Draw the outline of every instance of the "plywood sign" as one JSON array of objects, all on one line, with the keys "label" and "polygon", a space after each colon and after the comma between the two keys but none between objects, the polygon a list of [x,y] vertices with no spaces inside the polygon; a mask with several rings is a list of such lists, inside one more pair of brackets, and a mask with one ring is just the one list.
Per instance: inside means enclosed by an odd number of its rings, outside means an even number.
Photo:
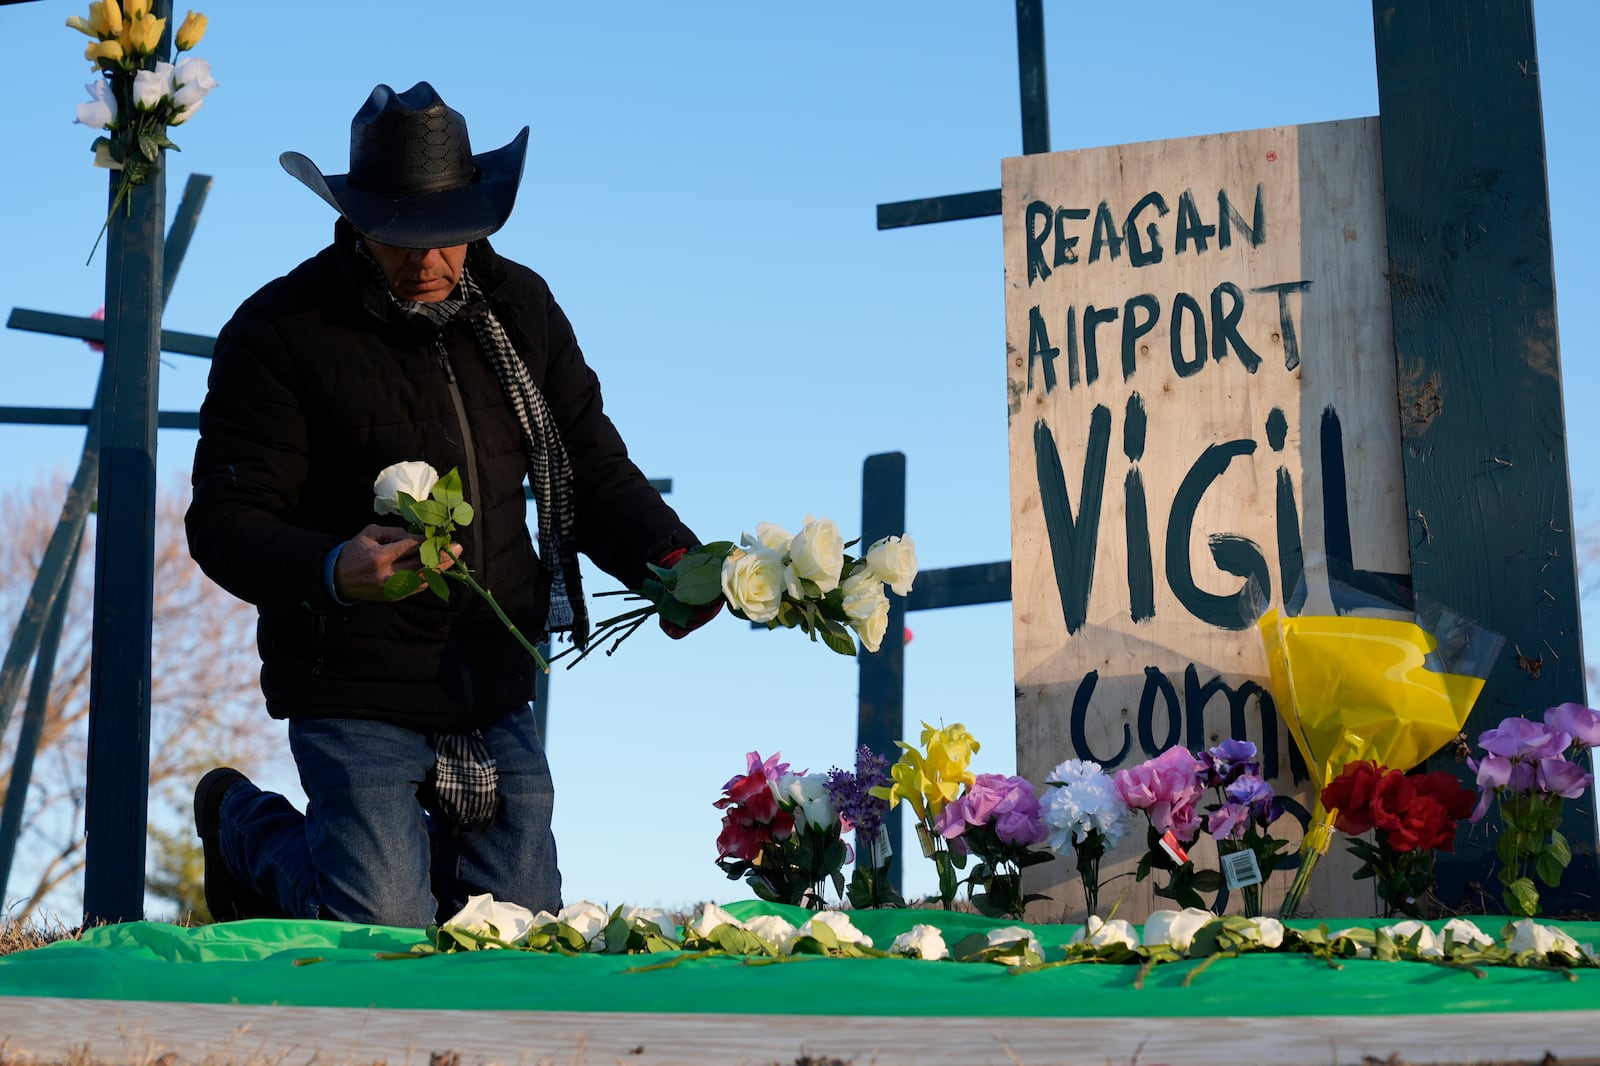
[{"label": "plywood sign", "polygon": [[[1310,786],[1274,703],[1247,587],[1279,602],[1305,575],[1315,608],[1330,568],[1343,579],[1404,572],[1408,563],[1376,118],[1013,158],[1004,161],[1003,202],[1013,539],[1013,599],[1019,772],[1038,783],[1063,758],[1093,759],[1110,768],[1130,766],[1177,744],[1198,751],[1230,735],[1257,742],[1274,786],[1311,808]],[[1310,902],[1320,913],[1372,913],[1371,882],[1349,882],[1350,864],[1338,846],[1319,867]],[[1040,867],[1031,887],[1054,897],[1032,916],[1082,910],[1082,895],[1066,862]],[[1102,908],[1123,893],[1122,917],[1170,905],[1129,877],[1102,889]],[[1143,832],[1105,866],[1104,877],[1129,868],[1144,844]],[[1281,873],[1266,893],[1271,914],[1288,880]]]}]

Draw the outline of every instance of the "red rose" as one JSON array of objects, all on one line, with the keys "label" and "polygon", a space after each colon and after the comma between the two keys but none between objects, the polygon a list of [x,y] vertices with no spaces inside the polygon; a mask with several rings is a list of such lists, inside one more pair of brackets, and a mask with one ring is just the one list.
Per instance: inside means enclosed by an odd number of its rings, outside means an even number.
[{"label": "red rose", "polygon": [[1373,761],[1363,760],[1347,764],[1338,776],[1321,793],[1321,803],[1325,810],[1337,812],[1335,820],[1336,828],[1350,835],[1358,835],[1372,829],[1373,823],[1370,808],[1372,798],[1385,771]]},{"label": "red rose", "polygon": [[1416,801],[1417,791],[1412,781],[1402,771],[1389,769],[1384,771],[1377,783],[1370,802],[1370,819],[1373,826],[1381,831],[1391,831],[1397,829],[1406,821],[1408,812]]},{"label": "red rose", "polygon": [[1469,816],[1476,804],[1477,794],[1475,790],[1465,787],[1450,771],[1434,771],[1414,778],[1419,791],[1431,796],[1440,803],[1451,818],[1458,821]]},{"label": "red rose", "polygon": [[1420,849],[1453,851],[1458,821],[1472,811],[1476,795],[1461,785],[1449,771],[1437,771],[1407,778],[1410,799],[1400,810],[1399,817],[1392,825],[1384,826],[1384,843],[1397,853]]}]

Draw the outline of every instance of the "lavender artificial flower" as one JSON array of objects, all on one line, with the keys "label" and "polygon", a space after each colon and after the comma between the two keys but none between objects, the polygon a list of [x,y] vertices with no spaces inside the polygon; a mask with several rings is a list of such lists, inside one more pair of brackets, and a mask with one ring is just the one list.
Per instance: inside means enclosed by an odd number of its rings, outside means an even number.
[{"label": "lavender artificial flower", "polygon": [[1530,761],[1561,756],[1571,743],[1571,734],[1521,717],[1507,717],[1496,727],[1480,734],[1479,745],[1491,755]]},{"label": "lavender artificial flower", "polygon": [[870,795],[871,788],[889,785],[888,761],[865,745],[858,747],[854,773],[835,767],[829,770],[825,787],[841,817],[855,829],[858,841],[869,841],[875,838],[889,811],[888,801]]},{"label": "lavender artificial flower", "polygon": [[1198,758],[1202,787],[1225,787],[1244,775],[1258,775],[1260,768],[1255,743],[1246,740],[1230,738],[1201,753]]},{"label": "lavender artificial flower", "polygon": [[1545,726],[1559,732],[1569,734],[1577,744],[1590,749],[1600,745],[1600,711],[1571,701],[1545,710],[1544,717]]}]

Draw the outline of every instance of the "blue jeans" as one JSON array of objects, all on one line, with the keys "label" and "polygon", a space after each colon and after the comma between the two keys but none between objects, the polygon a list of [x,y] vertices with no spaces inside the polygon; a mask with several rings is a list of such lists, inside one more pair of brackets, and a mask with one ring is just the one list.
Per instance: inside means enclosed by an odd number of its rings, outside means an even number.
[{"label": "blue jeans", "polygon": [[533,909],[560,910],[560,879],[552,830],[553,784],[530,709],[525,707],[481,730],[498,769],[499,807],[490,825],[464,830],[433,814],[428,777],[436,756],[426,735],[399,726],[363,719],[317,719],[290,721],[289,740],[308,802],[303,815],[284,797],[242,782],[228,791],[221,805],[220,850],[229,869],[292,916],[419,928],[454,915],[469,895],[483,893]]}]

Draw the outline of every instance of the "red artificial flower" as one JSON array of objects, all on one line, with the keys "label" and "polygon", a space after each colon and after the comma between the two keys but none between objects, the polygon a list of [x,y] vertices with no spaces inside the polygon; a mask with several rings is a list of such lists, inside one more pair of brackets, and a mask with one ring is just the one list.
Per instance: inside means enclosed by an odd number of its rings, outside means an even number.
[{"label": "red artificial flower", "polygon": [[732,778],[725,786],[725,795],[712,805],[725,811],[717,842],[719,858],[734,857],[753,862],[758,859],[763,846],[774,839],[785,839],[792,835],[795,829],[792,813],[779,807],[768,770],[771,759],[764,765],[755,753],[751,753],[749,773]]},{"label": "red artificial flower", "polygon": [[1411,783],[1411,798],[1395,825],[1385,827],[1385,843],[1397,852],[1425,849],[1453,851],[1458,821],[1471,813],[1476,793],[1464,788],[1449,771],[1436,771],[1406,779]]},{"label": "red artificial flower", "polygon": [[1335,824],[1337,829],[1351,836],[1361,835],[1373,827],[1371,804],[1379,785],[1387,772],[1370,759],[1348,763],[1340,773],[1322,792],[1321,801],[1325,810],[1336,811]]}]

